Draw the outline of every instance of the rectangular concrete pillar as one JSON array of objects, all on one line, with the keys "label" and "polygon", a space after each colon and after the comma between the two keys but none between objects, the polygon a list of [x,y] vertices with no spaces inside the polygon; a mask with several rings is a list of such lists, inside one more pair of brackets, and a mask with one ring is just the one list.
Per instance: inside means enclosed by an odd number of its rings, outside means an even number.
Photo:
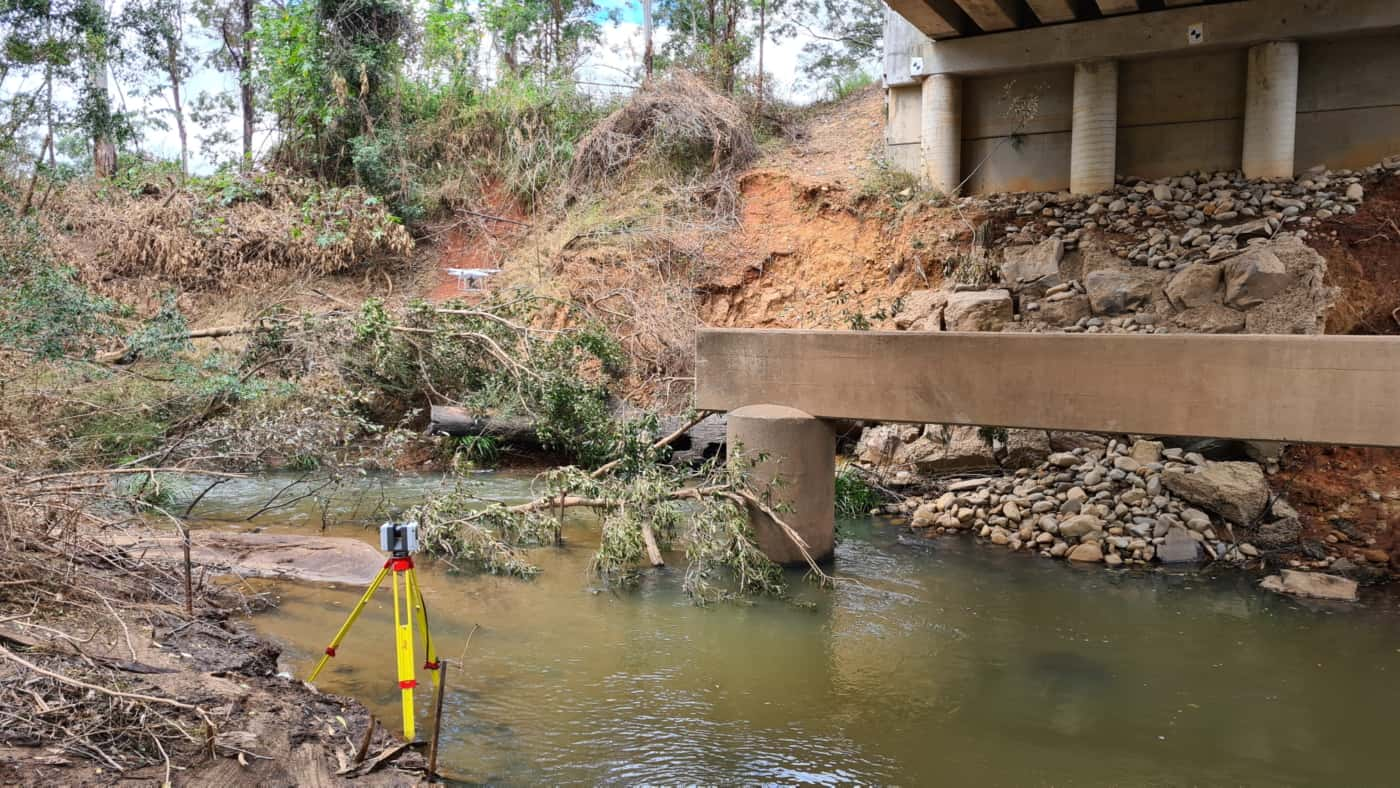
[{"label": "rectangular concrete pillar", "polygon": [[1109,189],[1114,185],[1116,159],[1118,68],[1115,60],[1076,63],[1073,89],[1070,180],[1070,191],[1079,194],[1091,194]]},{"label": "rectangular concrete pillar", "polygon": [[1245,176],[1251,178],[1288,178],[1294,175],[1295,140],[1298,85],[1298,44],[1290,40],[1255,45],[1249,49],[1246,89],[1242,166]]},{"label": "rectangular concrete pillar", "polygon": [[960,76],[945,74],[935,74],[926,78],[922,84],[921,117],[921,156],[923,173],[932,188],[946,195],[952,196],[961,180],[962,110],[962,89]]}]

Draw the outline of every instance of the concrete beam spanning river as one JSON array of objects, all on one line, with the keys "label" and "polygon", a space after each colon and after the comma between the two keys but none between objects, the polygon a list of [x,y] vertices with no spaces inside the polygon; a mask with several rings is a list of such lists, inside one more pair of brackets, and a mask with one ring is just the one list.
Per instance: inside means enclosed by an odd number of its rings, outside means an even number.
[{"label": "concrete beam spanning river", "polygon": [[[823,419],[850,419],[1332,444],[1400,447],[1400,337],[1233,335],[1106,335],[703,329],[697,339],[696,407],[730,412],[729,442],[773,458],[756,469],[758,483],[783,476],[775,496],[792,506],[788,519],[820,559],[834,547],[834,435]],[[790,564],[801,556],[759,512],[754,521],[760,543],[771,558]]]}]

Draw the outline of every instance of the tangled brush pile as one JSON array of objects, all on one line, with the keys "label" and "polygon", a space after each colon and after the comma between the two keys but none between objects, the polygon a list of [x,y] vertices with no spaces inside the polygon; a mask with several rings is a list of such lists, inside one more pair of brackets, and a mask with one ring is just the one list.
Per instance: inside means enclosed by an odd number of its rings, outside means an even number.
[{"label": "tangled brush pile", "polygon": [[80,255],[84,276],[92,281],[121,277],[153,276],[188,289],[222,290],[238,283],[284,276],[335,274],[405,257],[413,250],[412,237],[380,201],[356,187],[330,188],[310,181],[266,174],[250,178],[197,180],[182,188],[141,184],[137,189],[77,187],[65,195],[63,209],[66,228],[98,243],[93,255]]},{"label": "tangled brush pile", "polygon": [[578,145],[569,181],[569,199],[576,198],[627,172],[641,162],[662,159],[688,175],[725,175],[737,172],[757,157],[758,150],[750,123],[738,105],[713,90],[697,76],[677,71],[662,79],[651,81],[642,86],[625,104],[601,121]]}]

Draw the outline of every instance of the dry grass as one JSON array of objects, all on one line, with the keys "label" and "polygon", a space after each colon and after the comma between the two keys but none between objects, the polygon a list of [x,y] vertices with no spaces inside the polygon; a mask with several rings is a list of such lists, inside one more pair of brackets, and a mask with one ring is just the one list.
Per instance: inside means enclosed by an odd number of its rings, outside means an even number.
[{"label": "dry grass", "polygon": [[758,157],[758,149],[749,120],[733,101],[713,91],[702,79],[678,70],[663,79],[648,82],[623,105],[598,124],[577,146],[568,188],[572,200],[627,174],[641,163],[662,159],[685,171],[711,176],[732,176]]},{"label": "dry grass", "polygon": [[68,251],[88,281],[107,281],[114,278],[152,277],[187,289],[224,290],[239,284],[293,276],[338,274],[407,258],[414,248],[412,238],[383,205],[356,188],[327,188],[305,181],[264,174],[254,180],[232,183],[218,190],[147,185],[133,191],[84,183],[73,185],[62,194],[55,221],[69,237],[81,237]]}]

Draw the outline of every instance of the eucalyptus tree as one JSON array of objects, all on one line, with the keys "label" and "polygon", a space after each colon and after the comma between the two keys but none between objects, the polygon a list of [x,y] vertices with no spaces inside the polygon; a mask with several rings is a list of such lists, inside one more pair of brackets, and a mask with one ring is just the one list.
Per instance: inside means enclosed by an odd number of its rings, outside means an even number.
[{"label": "eucalyptus tree", "polygon": [[607,11],[595,0],[482,0],[482,19],[485,30],[490,34],[504,68],[513,74],[526,71],[551,72],[571,66],[586,46],[599,42],[603,20],[616,17],[614,12]]},{"label": "eucalyptus tree", "polygon": [[[258,101],[254,73],[254,29],[259,0],[194,0],[193,13],[217,41],[219,45],[207,54],[206,62],[220,71],[235,75],[238,85],[238,107],[241,124],[241,150],[240,167],[245,171],[251,167],[254,154],[253,143],[257,120]],[[217,95],[201,96],[200,102],[211,122],[224,102],[223,97]]]},{"label": "eucalyptus tree", "polygon": [[147,88],[152,96],[161,95],[169,102],[166,111],[173,117],[179,139],[181,172],[187,176],[189,171],[189,144],[184,93],[186,84],[192,73],[196,55],[188,43],[186,33],[188,8],[184,0],[129,0],[123,9],[121,21],[132,44],[127,54],[127,65],[134,80]]},{"label": "eucalyptus tree", "polygon": [[[120,29],[102,0],[0,0],[0,84],[5,90],[7,115],[0,122],[5,146],[13,150],[22,146],[37,123],[45,128],[38,158],[47,153],[50,166],[56,164],[56,150],[67,127],[81,132],[88,141],[84,155],[91,156],[93,171],[100,177],[109,177],[116,169],[116,145],[131,134],[129,120],[112,105],[109,88],[110,69]],[[65,108],[58,97],[66,93],[77,97]]]}]

